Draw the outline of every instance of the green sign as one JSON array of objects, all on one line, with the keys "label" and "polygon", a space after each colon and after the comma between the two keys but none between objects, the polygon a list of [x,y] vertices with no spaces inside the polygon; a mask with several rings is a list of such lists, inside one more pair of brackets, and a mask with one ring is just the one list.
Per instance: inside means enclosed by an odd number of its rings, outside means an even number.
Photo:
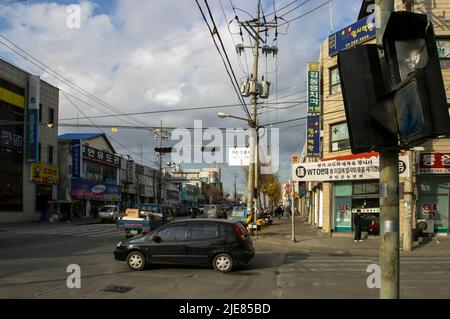
[{"label": "green sign", "polygon": [[320,67],[319,63],[308,63],[308,79],[307,83],[308,87],[307,89],[308,93],[308,113],[313,114],[321,112],[320,97]]}]

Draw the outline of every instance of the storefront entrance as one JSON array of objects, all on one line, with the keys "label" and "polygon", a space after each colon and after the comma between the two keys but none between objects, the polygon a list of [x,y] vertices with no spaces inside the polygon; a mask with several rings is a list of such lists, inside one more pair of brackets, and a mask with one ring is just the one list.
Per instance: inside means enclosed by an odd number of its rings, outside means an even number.
[{"label": "storefront entrance", "polygon": [[363,181],[361,182],[333,183],[334,219],[334,230],[337,232],[349,232],[353,230],[353,213],[354,215],[359,208],[362,213],[362,230],[367,231],[369,223],[374,219],[379,226],[379,186],[378,181]]},{"label": "storefront entrance", "polygon": [[431,219],[435,220],[435,233],[449,233],[449,215],[450,205],[449,201],[450,191],[450,180],[449,176],[424,176],[417,179],[417,185],[419,194],[417,202],[417,220],[424,219],[426,220]]},{"label": "storefront entrance", "polygon": [[36,211],[39,212],[43,212],[47,210],[48,208],[48,202],[52,200],[52,186],[50,185],[37,184],[36,187]]}]

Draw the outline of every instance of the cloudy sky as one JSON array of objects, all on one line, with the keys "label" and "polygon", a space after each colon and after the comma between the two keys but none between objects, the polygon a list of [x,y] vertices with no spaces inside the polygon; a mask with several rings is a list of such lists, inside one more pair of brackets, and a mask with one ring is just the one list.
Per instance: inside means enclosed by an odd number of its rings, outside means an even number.
[{"label": "cloudy sky", "polygon": [[[0,56],[32,73],[40,75],[43,79],[68,93],[60,96],[60,123],[97,124],[131,126],[159,126],[161,121],[168,127],[194,127],[194,120],[203,120],[203,127],[240,127],[246,125],[243,121],[217,118],[217,112],[221,111],[243,117],[245,113],[240,106],[196,111],[156,113],[125,118],[117,117],[85,119],[83,113],[89,117],[127,113],[239,104],[236,95],[195,0],[106,0],[84,1],[69,0],[51,1],[30,0],[26,1],[0,0],[0,41]],[[318,60],[320,44],[328,37],[332,29],[336,31],[355,21],[362,0],[332,0],[332,26],[329,4],[313,11],[327,0],[262,0],[263,11],[269,21],[273,19],[274,5],[281,23],[299,18],[278,28],[278,38],[274,43],[275,31],[271,30],[267,36],[267,44],[279,46],[278,57],[264,56],[259,59],[259,73],[272,83],[270,103],[300,101],[305,100],[306,62]],[[256,0],[207,0],[237,78],[246,79],[252,66],[251,52],[237,56],[234,46],[242,41],[236,22],[229,23],[237,14],[240,21],[252,19],[256,14]],[[151,131],[122,129],[113,133],[110,128],[104,128],[119,154],[128,154],[140,162],[140,149],[143,148],[143,163],[154,166],[156,160],[153,149],[156,142]],[[305,120],[274,125],[280,129],[280,176],[284,181],[290,177],[290,155],[299,152],[304,143]],[[260,109],[260,123],[272,123],[303,117],[306,113],[304,104],[286,109],[282,108],[293,104],[270,104],[270,108]],[[58,74],[53,76],[39,68],[8,48],[4,44],[20,52],[16,45]],[[228,167],[223,163],[225,189],[231,191],[235,173],[241,175],[241,169]],[[72,4],[78,4],[81,9],[81,28],[69,28],[67,22],[74,22]],[[73,132],[97,132],[97,128],[60,127],[60,133]],[[244,190],[243,177],[238,176],[238,188]],[[202,7],[211,22],[204,0],[198,0]],[[249,38],[244,29],[244,45],[251,45]],[[58,75],[72,82],[70,86],[57,79]]]}]

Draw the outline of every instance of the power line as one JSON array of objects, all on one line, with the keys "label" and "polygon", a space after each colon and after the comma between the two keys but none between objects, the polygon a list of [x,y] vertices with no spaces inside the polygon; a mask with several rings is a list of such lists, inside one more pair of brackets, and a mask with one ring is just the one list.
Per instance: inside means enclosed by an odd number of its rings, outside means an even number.
[{"label": "power line", "polygon": [[[15,43],[7,38],[0,34],[0,38],[1,38],[9,43],[6,43],[0,39],[0,43],[14,52],[26,60],[51,76],[87,97],[102,105],[110,110],[119,113],[121,112],[116,108],[103,101],[92,94],[88,92],[59,73],[55,71],[50,67],[32,55]],[[13,47],[7,44],[10,43]],[[136,118],[135,120],[139,122]],[[21,52],[17,51],[20,50]],[[124,120],[128,121],[127,119]]]},{"label": "power line", "polygon": [[295,7],[289,11],[280,16],[279,18],[282,18],[296,10],[300,8],[309,2],[311,0],[305,0],[304,2]]},{"label": "power line", "polygon": [[[245,112],[250,119],[250,114],[244,100],[241,95],[239,90],[238,89],[236,89],[240,87],[238,83],[236,88],[236,85],[235,80],[237,83],[236,77],[231,75],[230,71],[228,68],[227,64],[219,47],[214,36],[214,34],[218,33],[217,28],[214,29],[214,32],[211,28],[208,22],[203,10],[198,1],[199,0],[196,0],[197,5],[199,9],[204,21],[207,26],[214,43],[215,47],[219,54],[225,67],[227,73],[231,81],[234,90],[237,95],[239,101],[242,105]],[[234,73],[234,72],[231,67],[231,71]],[[223,53],[226,54],[226,52]]]},{"label": "power line", "polygon": [[[119,142],[111,136],[107,134],[106,133],[101,127],[93,122],[74,102],[63,92],[62,91],[63,96],[86,118],[89,122],[91,122],[93,127],[95,127],[108,137],[109,139],[117,144],[132,154],[142,157],[141,154],[136,153],[124,145]],[[147,158],[145,159],[151,162],[154,160],[152,160]]]},{"label": "power line", "polygon": [[305,13],[299,16],[285,22],[280,24],[279,26],[281,26],[285,25],[302,18],[314,12],[323,7],[332,1],[333,0],[327,0],[326,2],[320,5]]}]

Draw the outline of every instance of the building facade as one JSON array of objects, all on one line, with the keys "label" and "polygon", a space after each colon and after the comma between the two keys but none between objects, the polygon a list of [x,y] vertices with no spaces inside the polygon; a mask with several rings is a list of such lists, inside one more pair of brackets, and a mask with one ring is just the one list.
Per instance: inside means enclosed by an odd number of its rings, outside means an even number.
[{"label": "building facade", "polygon": [[[375,152],[351,155],[350,144],[337,64],[337,52],[347,46],[362,45],[375,42],[375,25],[371,25],[370,12],[372,1],[363,1],[358,22],[339,31],[323,42],[320,52],[321,96],[321,153],[319,157],[309,158],[303,154],[303,162],[317,162],[314,167],[318,173],[316,182],[308,182],[308,192],[300,201],[299,206],[310,215],[310,221],[325,232],[351,232],[353,228],[352,217],[358,208],[363,212],[363,229],[373,218],[379,223],[380,216],[379,183],[379,174],[378,170],[379,154]],[[450,206],[449,200],[450,192],[450,137],[444,136],[429,141],[411,151],[400,154],[400,234],[404,232],[405,223],[410,213],[413,219],[412,224],[415,229],[418,221],[432,219],[435,223],[435,234],[449,234]],[[414,12],[426,14],[434,24],[446,92],[450,98],[450,28],[445,21],[445,11],[448,6],[448,1],[419,1],[411,8]],[[328,176],[328,180],[321,181],[320,169],[331,169],[339,174]],[[405,1],[398,0],[395,4],[395,11],[405,10]]]},{"label": "building facade", "polygon": [[108,140],[105,134],[93,133],[84,133],[80,134],[66,134],[59,136],[59,165],[61,172],[61,180],[59,186],[59,200],[69,200],[73,202],[73,213],[75,217],[88,217],[96,214],[101,206],[109,204],[114,204],[121,207],[122,199],[122,188],[120,184],[121,156],[117,155],[114,149]]},{"label": "building facade", "polygon": [[42,213],[48,209],[48,202],[57,198],[57,188],[59,173],[57,165],[58,159],[57,149],[58,145],[57,139],[59,99],[59,90],[38,77],[31,74],[3,60],[0,60],[0,208],[0,223],[12,223],[39,220]]}]

